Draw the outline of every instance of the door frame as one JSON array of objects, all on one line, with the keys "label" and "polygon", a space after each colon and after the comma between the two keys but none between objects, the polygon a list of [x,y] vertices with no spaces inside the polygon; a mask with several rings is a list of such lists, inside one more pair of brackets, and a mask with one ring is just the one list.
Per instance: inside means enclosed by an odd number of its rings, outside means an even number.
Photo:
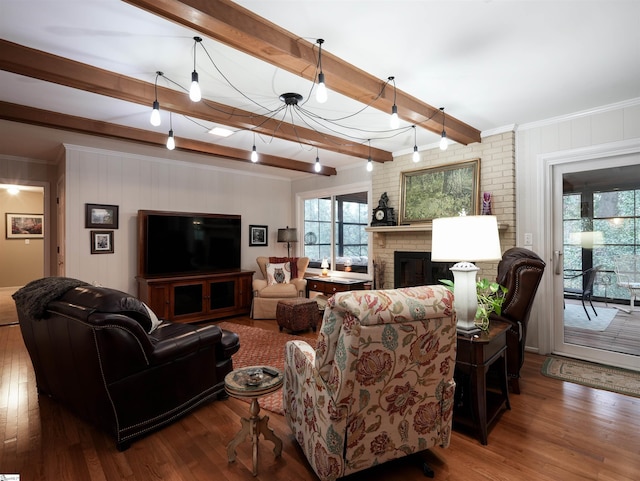
[{"label": "door frame", "polygon": [[[548,270],[549,274],[543,281],[543,292],[547,302],[542,303],[545,322],[539,322],[540,353],[553,353],[621,367],[637,369],[638,357],[567,344],[563,343],[563,283],[562,270],[556,275],[556,265],[558,261],[554,255],[555,250],[562,251],[562,207],[556,208],[557,202],[562,200],[561,180],[556,186],[554,182],[556,175],[562,175],[563,170],[578,168],[582,170],[595,170],[614,165],[632,165],[640,163],[640,139],[636,139],[538,155],[539,165],[543,170],[544,190],[542,198],[544,202],[544,258],[549,260]],[[558,214],[560,214],[560,220],[558,224]]]}]

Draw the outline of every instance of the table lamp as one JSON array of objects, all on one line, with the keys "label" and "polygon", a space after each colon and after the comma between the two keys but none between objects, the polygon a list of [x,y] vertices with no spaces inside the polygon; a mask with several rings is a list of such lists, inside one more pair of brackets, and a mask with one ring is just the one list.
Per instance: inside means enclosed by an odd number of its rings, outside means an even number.
[{"label": "table lamp", "polygon": [[328,272],[329,264],[327,258],[323,258],[321,265],[322,271],[322,276],[328,276]]},{"label": "table lamp", "polygon": [[451,269],[454,277],[454,306],[457,317],[457,329],[461,331],[471,331],[475,329],[475,316],[477,309],[476,273],[479,269],[471,262],[478,261],[498,261],[502,257],[498,230],[497,217],[488,215],[480,216],[464,216],[434,219],[432,225],[432,245],[431,260],[435,262],[457,262]]},{"label": "table lamp", "polygon": [[290,257],[290,243],[294,243],[297,242],[297,228],[291,228],[287,227],[283,229],[278,229],[277,240],[279,242],[287,242],[287,250],[288,254],[287,257]]}]

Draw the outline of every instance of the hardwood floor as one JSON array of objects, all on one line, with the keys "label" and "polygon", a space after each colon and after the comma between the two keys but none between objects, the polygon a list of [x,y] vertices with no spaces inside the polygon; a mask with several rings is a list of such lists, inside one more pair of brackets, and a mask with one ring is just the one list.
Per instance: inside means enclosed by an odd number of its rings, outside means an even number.
[{"label": "hardwood floor", "polygon": [[[317,480],[281,415],[269,413],[271,426],[284,443],[282,457],[274,458],[271,444],[260,440],[258,476],[252,477],[251,443],[239,444],[237,461],[227,462],[226,445],[240,429],[239,417],[247,415],[247,403],[233,399],[212,402],[173,424],[136,442],[126,452],[118,452],[111,438],[83,422],[49,399],[37,395],[33,370],[21,337],[19,326],[0,326],[0,432],[3,436],[0,451],[0,474],[19,473],[22,481],[76,481],[81,480],[176,481],[301,480]],[[630,481],[640,479],[640,399],[593,389],[544,377],[539,373],[544,357],[527,353],[521,381],[521,395],[511,395],[512,410],[504,413],[490,432],[488,446],[482,446],[476,438],[454,431],[449,449],[436,448],[415,458],[406,458],[345,478],[351,481],[370,479],[393,480],[423,480],[420,465],[422,455],[435,471],[437,480],[561,480],[565,481],[602,480]],[[275,322],[237,318],[233,322],[277,330]]]}]

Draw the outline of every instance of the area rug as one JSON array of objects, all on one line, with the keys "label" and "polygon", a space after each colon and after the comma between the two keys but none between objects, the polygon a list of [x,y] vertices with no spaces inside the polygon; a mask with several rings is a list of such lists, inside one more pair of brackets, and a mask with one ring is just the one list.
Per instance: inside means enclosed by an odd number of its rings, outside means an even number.
[{"label": "area rug", "polygon": [[597,317],[587,302],[587,307],[591,320],[588,319],[584,310],[581,304],[572,304],[566,303],[564,311],[564,326],[568,327],[592,330],[597,331],[605,331],[618,312],[617,309],[610,308],[596,307]]},{"label": "area rug", "polygon": [[640,372],[578,360],[555,356],[549,356],[544,361],[541,371],[543,375],[560,380],[571,382],[595,388],[640,398]]},{"label": "area rug", "polygon": [[[307,338],[233,323],[224,321],[216,324],[221,328],[237,333],[240,339],[240,349],[233,357],[233,368],[238,368],[256,365],[267,365],[282,370],[284,369],[284,350],[286,342],[292,340],[303,340],[315,348],[315,338]],[[283,415],[282,391],[280,390],[259,399],[260,408]],[[250,402],[249,398],[242,401]]]}]

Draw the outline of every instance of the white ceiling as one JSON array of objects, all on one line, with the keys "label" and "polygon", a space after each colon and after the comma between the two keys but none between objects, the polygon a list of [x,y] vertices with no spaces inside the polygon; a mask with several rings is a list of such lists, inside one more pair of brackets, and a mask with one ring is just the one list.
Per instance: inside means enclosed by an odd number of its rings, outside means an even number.
[{"label": "white ceiling", "polygon": [[[446,108],[447,113],[483,132],[555,117],[640,97],[640,1],[561,1],[489,0],[449,1],[237,0],[240,5],[312,43],[319,38],[326,40],[322,49],[383,80],[394,75],[397,88],[433,106]],[[193,68],[193,35],[203,35],[118,0],[0,0],[0,29],[3,39],[148,82],[154,83],[158,69],[172,80],[187,88]],[[313,84],[308,81],[236,51],[205,37],[202,43],[221,72],[217,71],[200,47],[197,51],[197,65],[204,98],[248,110],[264,112],[231,88],[220,73],[249,98],[273,109],[281,104],[277,97],[284,92],[299,92],[306,98]],[[142,129],[167,133],[170,120],[165,109],[160,128],[149,124],[149,107],[0,71],[0,100]],[[319,154],[322,163],[339,170],[364,160],[259,135],[255,143],[260,152],[312,163]],[[181,136],[251,151],[253,133],[241,130],[223,141],[205,132],[213,124],[173,114],[172,121],[178,147]],[[359,141],[397,154],[413,151],[414,135],[409,123],[402,123],[407,129],[389,139],[389,134],[358,133]],[[319,107],[312,98],[306,106],[324,116],[334,117],[354,112],[363,106],[331,91],[331,77],[326,78],[330,101]],[[388,115],[370,108],[350,121],[362,129],[387,130]],[[433,145],[439,136],[417,128],[417,142],[421,149]],[[307,174],[279,169],[273,172],[293,178]],[[160,77],[157,85],[177,89],[175,85]],[[238,161],[238,169],[248,165]]]}]

